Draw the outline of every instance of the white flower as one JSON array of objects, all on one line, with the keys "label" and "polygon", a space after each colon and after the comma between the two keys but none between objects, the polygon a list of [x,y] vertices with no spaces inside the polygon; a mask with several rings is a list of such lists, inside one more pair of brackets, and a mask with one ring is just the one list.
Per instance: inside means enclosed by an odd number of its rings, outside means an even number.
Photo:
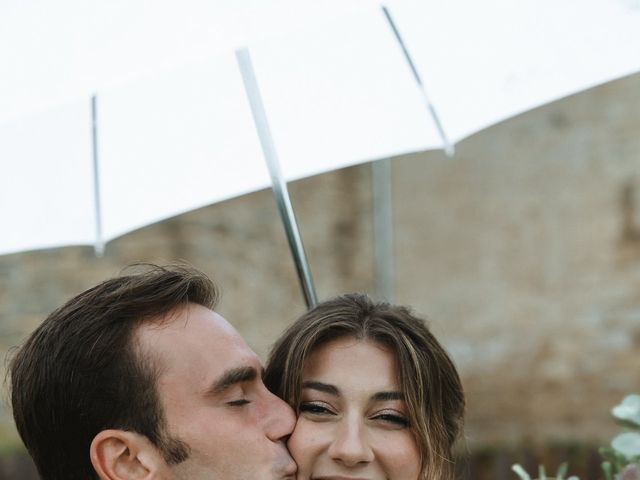
[{"label": "white flower", "polygon": [[630,432],[624,433],[618,435],[612,440],[611,445],[618,453],[622,454],[625,458],[630,459],[640,456],[640,433],[634,432]]},{"label": "white flower", "polygon": [[612,409],[613,416],[620,420],[632,423],[640,427],[640,394],[632,394],[625,397],[621,403]]}]

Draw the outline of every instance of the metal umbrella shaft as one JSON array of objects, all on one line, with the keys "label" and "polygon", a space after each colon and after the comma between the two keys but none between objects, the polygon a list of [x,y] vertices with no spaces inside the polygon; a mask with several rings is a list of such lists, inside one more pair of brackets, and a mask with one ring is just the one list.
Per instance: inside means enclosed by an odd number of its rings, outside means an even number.
[{"label": "metal umbrella shaft", "polygon": [[271,178],[273,193],[281,216],[299,280],[307,306],[311,308],[317,304],[317,299],[306,255],[290,199],[286,183],[283,177],[276,151],[269,127],[268,122],[248,49],[243,48],[236,50],[236,55],[259,138]]},{"label": "metal umbrella shaft", "polygon": [[372,163],[372,187],[374,254],[376,292],[379,297],[391,303],[394,303],[394,259],[393,236],[393,210],[391,171],[391,158],[386,158]]}]

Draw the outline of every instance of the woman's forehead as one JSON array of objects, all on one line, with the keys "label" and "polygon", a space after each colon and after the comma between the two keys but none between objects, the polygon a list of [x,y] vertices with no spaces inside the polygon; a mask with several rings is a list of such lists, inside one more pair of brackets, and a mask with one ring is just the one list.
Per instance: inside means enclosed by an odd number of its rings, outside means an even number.
[{"label": "woman's forehead", "polygon": [[304,381],[312,379],[318,381],[328,382],[337,386],[356,387],[371,389],[381,388],[398,390],[396,359],[392,351],[380,344],[369,340],[363,340],[352,337],[342,337],[322,344],[313,350],[305,361],[302,376]]}]

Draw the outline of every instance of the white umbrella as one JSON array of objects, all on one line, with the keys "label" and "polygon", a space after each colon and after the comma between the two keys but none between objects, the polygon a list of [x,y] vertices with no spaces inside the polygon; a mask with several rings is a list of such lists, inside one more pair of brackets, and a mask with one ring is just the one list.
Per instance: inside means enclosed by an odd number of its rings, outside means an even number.
[{"label": "white umbrella", "polygon": [[[0,178],[0,218],[3,226],[0,253],[62,245],[102,243],[146,224],[204,205],[270,185],[233,50],[240,45],[248,46],[284,175],[288,180],[357,163],[419,150],[442,148],[494,123],[558,98],[640,70],[640,11],[622,0],[425,1],[393,0],[386,3],[413,63],[408,62],[380,6],[369,2],[263,2],[253,1],[154,3],[137,0],[114,2],[68,0],[56,3],[54,12],[42,0],[10,5],[0,12],[0,160],[4,174]],[[427,93],[433,110],[424,107]],[[96,93],[95,109],[90,99]]]},{"label": "white umbrella", "polygon": [[[54,92],[44,77],[40,79],[49,95],[41,94],[33,77],[42,77],[41,72],[1,77],[18,79],[0,90],[5,113],[0,119],[0,157],[5,173],[0,190],[0,219],[12,234],[0,240],[0,253],[68,244],[96,243],[97,229],[102,234],[97,241],[106,241],[141,226],[210,203],[270,185],[234,55],[237,37],[205,58],[171,65],[153,73],[148,70],[125,82],[117,76],[119,63],[107,69],[92,61],[91,79],[78,73],[69,81],[79,93],[79,100],[72,103],[61,101],[73,93],[61,77],[65,72],[51,73],[58,87]],[[413,113],[408,117],[401,109],[393,116],[385,101],[370,101],[398,83],[409,85],[402,60],[377,9],[352,9],[335,14],[336,3],[327,2],[323,9],[313,8],[286,18],[297,26],[255,55],[259,65],[284,58],[276,53],[284,44],[314,43],[328,28],[345,32],[356,23],[368,50],[396,60],[379,81],[362,82],[380,72],[375,57],[365,55],[357,68],[340,72],[355,53],[341,38],[323,40],[324,64],[341,51],[350,55],[324,72],[323,94],[349,99],[342,112],[344,120],[361,124],[359,136],[342,131],[321,164],[313,165],[312,158],[300,167],[286,155],[284,166],[289,179],[392,153],[401,149],[405,138],[387,135],[383,144],[368,146],[370,135],[388,132],[402,120],[419,127],[426,123],[421,107],[412,96],[399,104]],[[101,208],[99,220],[95,216],[90,92],[97,91],[96,121],[97,125],[96,151]],[[306,128],[336,122],[318,111]],[[20,57],[7,47],[3,57],[15,60],[9,71],[21,71]],[[23,24],[18,17],[1,16],[7,27]],[[0,28],[6,38],[0,40],[0,45],[9,45],[11,29]],[[29,97],[31,91],[41,97],[43,112]],[[82,73],[81,67],[66,57],[63,64]],[[127,52],[121,49],[104,56],[111,61]],[[125,55],[122,67],[125,71],[135,63]],[[136,38],[129,38],[133,52],[141,50]],[[52,171],[41,174],[40,164],[48,164]],[[75,29],[83,24],[73,16]],[[58,221],[59,216],[67,216],[69,221]],[[104,73],[104,82],[94,70]],[[307,94],[316,94],[302,85]],[[90,55],[79,55],[83,62]],[[310,58],[320,61],[311,51]],[[305,62],[303,58],[288,61]],[[102,45],[106,40],[92,42]]]}]

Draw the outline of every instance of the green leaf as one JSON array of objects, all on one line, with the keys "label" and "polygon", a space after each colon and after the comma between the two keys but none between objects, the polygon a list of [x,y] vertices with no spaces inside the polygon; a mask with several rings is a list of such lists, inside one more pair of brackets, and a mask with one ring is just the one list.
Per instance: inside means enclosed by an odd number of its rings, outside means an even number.
[{"label": "green leaf", "polygon": [[547,478],[545,468],[543,465],[539,465],[539,469],[538,480],[547,480]]},{"label": "green leaf", "polygon": [[612,474],[612,467],[610,461],[606,461],[601,464],[601,466],[605,476],[605,480],[611,480],[613,479]]},{"label": "green leaf", "polygon": [[523,480],[531,480],[531,478],[521,465],[517,464],[513,464],[515,465],[512,465],[512,470]]},{"label": "green leaf", "polygon": [[556,475],[556,479],[559,480],[563,480],[567,472],[568,468],[568,464],[567,462],[563,462],[558,468]]}]

